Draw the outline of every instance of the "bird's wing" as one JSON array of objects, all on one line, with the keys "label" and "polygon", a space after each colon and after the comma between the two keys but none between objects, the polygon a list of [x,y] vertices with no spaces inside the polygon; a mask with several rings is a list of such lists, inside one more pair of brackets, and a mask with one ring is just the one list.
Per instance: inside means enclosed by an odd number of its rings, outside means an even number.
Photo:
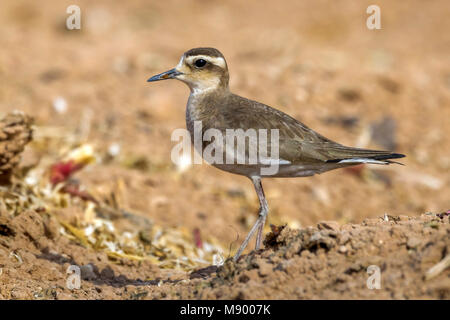
[{"label": "bird's wing", "polygon": [[[355,163],[367,161],[369,159],[379,161],[384,161],[388,159],[404,157],[401,155],[386,151],[372,150],[347,147],[333,141],[321,135],[294,118],[278,110],[263,104],[234,95],[231,101],[227,101],[227,108],[222,108],[217,115],[219,118],[216,124],[220,123],[228,128],[239,128],[246,130],[251,128],[256,130],[261,129],[278,129],[279,137],[279,157],[292,163],[313,163],[336,162],[344,160],[348,163]],[[267,145],[270,151],[270,137]]]}]

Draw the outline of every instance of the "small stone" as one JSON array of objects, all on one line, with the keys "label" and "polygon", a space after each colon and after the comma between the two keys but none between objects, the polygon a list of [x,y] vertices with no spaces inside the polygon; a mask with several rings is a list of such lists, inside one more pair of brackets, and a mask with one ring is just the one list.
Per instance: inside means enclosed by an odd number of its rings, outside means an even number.
[{"label": "small stone", "polygon": [[44,231],[47,238],[52,239],[56,238],[59,234],[59,225],[56,221],[56,220],[50,217],[46,217],[48,218],[44,219]]},{"label": "small stone", "polygon": [[414,237],[410,237],[407,242],[407,248],[410,249],[414,249],[418,247],[421,243],[421,240],[418,238]]},{"label": "small stone", "polygon": [[254,262],[257,266],[259,270],[258,269],[258,274],[262,277],[264,277],[268,275],[272,272],[273,268],[273,266],[269,263],[266,261],[262,259],[256,259],[258,260]]},{"label": "small stone", "polygon": [[114,279],[115,276],[114,271],[109,267],[104,268],[101,272],[101,278],[103,278],[110,279],[110,280]]},{"label": "small stone", "polygon": [[92,280],[97,278],[97,276],[94,271],[92,264],[88,264],[80,267],[81,275],[82,279],[85,280]]},{"label": "small stone", "polygon": [[53,107],[56,112],[60,114],[62,114],[66,113],[67,109],[67,101],[62,97],[58,97],[53,100]]},{"label": "small stone", "polygon": [[309,241],[311,242],[315,242],[320,240],[321,238],[322,240],[322,236],[320,232],[316,232],[310,237]]},{"label": "small stone", "polygon": [[301,248],[301,243],[297,242],[295,242],[287,248],[285,253],[284,256],[286,259],[290,259],[291,258],[295,255],[299,253]]},{"label": "small stone", "polygon": [[115,157],[119,155],[121,150],[121,148],[120,144],[116,143],[112,143],[108,148],[108,153],[111,157]]},{"label": "small stone", "polygon": [[339,247],[338,251],[341,253],[346,253],[348,251],[347,247],[342,245],[342,246]]}]

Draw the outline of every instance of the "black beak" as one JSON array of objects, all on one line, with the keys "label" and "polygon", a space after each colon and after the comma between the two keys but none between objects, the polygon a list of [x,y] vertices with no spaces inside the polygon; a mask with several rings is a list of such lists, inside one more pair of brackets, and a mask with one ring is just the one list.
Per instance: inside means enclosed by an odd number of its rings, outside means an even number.
[{"label": "black beak", "polygon": [[154,76],[148,79],[147,82],[151,82],[170,79],[177,77],[176,76],[183,74],[175,69],[170,69],[172,70],[169,70],[160,74]]}]

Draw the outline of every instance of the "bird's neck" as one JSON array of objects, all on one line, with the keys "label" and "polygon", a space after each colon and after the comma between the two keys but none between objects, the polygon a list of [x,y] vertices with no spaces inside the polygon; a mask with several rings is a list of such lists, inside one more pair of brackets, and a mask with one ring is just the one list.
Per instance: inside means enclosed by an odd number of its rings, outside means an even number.
[{"label": "bird's neck", "polygon": [[216,100],[220,100],[220,98],[230,94],[230,92],[228,86],[222,86],[218,85],[220,86],[216,86],[202,87],[201,86],[195,87],[190,87],[191,91],[189,99],[190,102],[195,102],[195,104],[200,104],[201,102],[210,100],[212,101]]},{"label": "bird's neck", "polygon": [[201,121],[205,113],[209,113],[212,109],[220,107],[223,104],[220,102],[226,99],[227,95],[231,94],[227,87],[225,88],[217,88],[208,90],[196,91],[191,91],[191,93],[188,100],[186,112],[187,121]]},{"label": "bird's neck", "polygon": [[188,84],[191,92],[190,96],[195,96],[202,97],[210,95],[219,95],[224,93],[228,91],[229,90],[228,85],[227,83],[223,83],[220,81],[215,81],[211,80],[211,81],[204,82],[192,84]]}]

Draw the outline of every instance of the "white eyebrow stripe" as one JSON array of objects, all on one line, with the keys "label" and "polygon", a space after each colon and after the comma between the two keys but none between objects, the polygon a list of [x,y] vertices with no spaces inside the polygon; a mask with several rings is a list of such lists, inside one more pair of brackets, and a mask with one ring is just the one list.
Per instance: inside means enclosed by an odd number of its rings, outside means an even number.
[{"label": "white eyebrow stripe", "polygon": [[202,55],[197,55],[195,56],[190,56],[187,58],[186,59],[187,63],[192,64],[194,60],[201,59],[203,59],[209,62],[222,68],[226,68],[226,64],[225,60],[221,57],[213,57]]}]

